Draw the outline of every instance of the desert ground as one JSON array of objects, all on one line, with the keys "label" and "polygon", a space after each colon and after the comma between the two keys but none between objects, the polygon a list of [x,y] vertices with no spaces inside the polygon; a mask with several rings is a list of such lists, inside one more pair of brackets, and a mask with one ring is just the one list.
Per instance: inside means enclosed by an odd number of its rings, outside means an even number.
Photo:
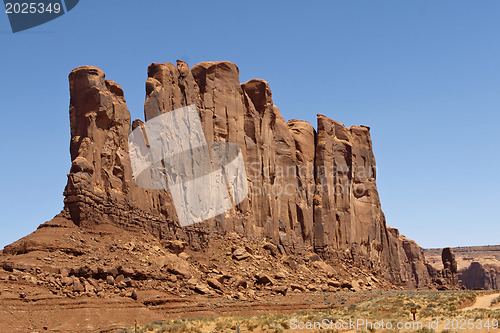
[{"label": "desert ground", "polygon": [[[322,302],[317,295],[308,295],[307,301],[313,303],[323,303],[326,307],[322,310],[293,312],[289,314],[285,306],[281,312],[250,317],[236,316],[213,318],[155,321],[151,323],[118,330],[117,333],[141,332],[294,332],[341,332],[352,333],[375,332],[413,332],[420,333],[443,332],[494,332],[499,330],[500,310],[500,292],[454,291],[441,292],[433,291],[370,291],[368,292],[324,294]],[[413,321],[411,312],[412,308],[416,309],[416,317]],[[397,325],[402,325],[400,330]]]},{"label": "desert ground", "polygon": [[[500,293],[496,292],[491,293],[463,291],[440,292],[432,291],[375,291],[371,292],[345,293],[337,295],[324,295],[323,304],[328,305],[326,309],[313,311],[302,311],[291,313],[275,313],[250,317],[238,316],[181,320],[157,321],[147,324],[118,330],[117,333],[138,332],[296,332],[422,332],[489,332],[498,330],[500,315]],[[412,320],[411,308],[417,309],[416,320]],[[312,294],[310,301],[319,301]],[[352,323],[356,328],[347,327],[347,323]],[[398,324],[403,325],[403,329],[396,328]],[[343,322],[347,328],[341,328]],[[384,327],[378,330],[376,325]]]},{"label": "desert ground", "polygon": [[[497,332],[500,318],[500,293],[496,291],[421,291],[404,290],[390,291],[289,292],[286,296],[280,295],[264,297],[257,300],[230,300],[218,296],[184,295],[177,297],[152,291],[140,293],[137,301],[118,295],[105,298],[93,298],[87,297],[63,298],[50,294],[43,287],[37,291],[30,288],[30,297],[19,297],[28,287],[23,281],[1,281],[0,301],[0,332],[167,332],[364,332]],[[372,326],[338,329],[333,326],[308,329],[307,323],[317,323],[327,319],[331,325],[352,321],[365,320],[365,326],[391,322],[395,326],[398,322],[415,325],[411,312],[412,307],[417,310],[415,321],[423,325],[399,330],[381,329]],[[457,325],[466,325],[471,322],[476,325],[473,330],[455,329]],[[428,329],[429,322],[438,321],[438,329]]]}]

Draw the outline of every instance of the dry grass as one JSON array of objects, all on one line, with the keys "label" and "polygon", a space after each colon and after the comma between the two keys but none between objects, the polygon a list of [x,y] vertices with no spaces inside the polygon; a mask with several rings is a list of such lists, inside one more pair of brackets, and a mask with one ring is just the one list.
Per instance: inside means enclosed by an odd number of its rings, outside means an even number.
[{"label": "dry grass", "polygon": [[[364,318],[375,321],[381,320],[394,322],[411,320],[410,308],[416,308],[418,320],[429,319],[463,318],[470,319],[493,319],[500,320],[500,309],[478,309],[467,311],[460,311],[461,305],[473,303],[478,295],[485,294],[480,291],[368,291],[355,294],[361,300],[355,304],[344,306],[355,293],[341,293],[335,302],[329,302],[331,309],[311,312],[300,312],[293,314],[269,314],[253,317],[225,317],[208,319],[157,321],[139,328],[138,332],[142,333],[165,332],[238,332],[264,332],[275,333],[296,332],[301,330],[292,330],[289,323],[292,318],[300,322],[320,322],[325,318],[335,321],[347,321],[351,319]],[[431,333],[435,331],[426,328],[414,331],[392,331],[399,332]],[[324,332],[333,333],[337,330],[310,330],[306,332]],[[125,333],[134,332],[131,327],[117,332]],[[375,330],[362,330],[361,332],[375,332]]]}]

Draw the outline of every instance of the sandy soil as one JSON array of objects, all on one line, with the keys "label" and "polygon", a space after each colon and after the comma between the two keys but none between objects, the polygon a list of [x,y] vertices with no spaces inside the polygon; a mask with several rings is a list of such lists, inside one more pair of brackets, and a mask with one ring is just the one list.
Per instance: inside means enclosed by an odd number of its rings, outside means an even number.
[{"label": "sandy soil", "polygon": [[491,304],[494,299],[500,296],[500,293],[496,293],[494,294],[486,295],[478,297],[473,305],[462,309],[462,311],[464,311],[476,309],[486,309],[491,308]]},{"label": "sandy soil", "polygon": [[[119,328],[132,326],[136,320],[139,324],[146,324],[156,320],[161,320],[183,318],[206,318],[226,316],[255,316],[270,313],[294,313],[303,310],[307,311],[320,310],[331,308],[328,304],[335,301],[340,296],[332,294],[326,297],[318,293],[292,293],[286,296],[275,296],[257,301],[246,301],[230,300],[200,296],[174,297],[157,293],[141,293],[138,301],[123,297],[101,298],[78,297],[71,299],[47,295],[42,293],[38,296],[20,300],[17,294],[21,291],[12,285],[0,295],[0,332],[111,332]],[[347,304],[356,302],[355,296]]]}]

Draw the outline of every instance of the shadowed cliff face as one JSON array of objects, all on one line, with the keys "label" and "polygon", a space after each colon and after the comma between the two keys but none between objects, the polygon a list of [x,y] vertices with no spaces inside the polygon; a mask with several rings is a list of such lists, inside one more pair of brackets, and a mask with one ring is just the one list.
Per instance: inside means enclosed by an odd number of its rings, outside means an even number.
[{"label": "shadowed cliff face", "polygon": [[[72,165],[65,193],[65,207],[74,223],[82,227],[106,223],[145,230],[160,238],[185,240],[194,249],[202,247],[211,239],[233,231],[248,236],[265,237],[287,253],[300,255],[312,249],[331,263],[347,258],[395,282],[415,287],[430,283],[422,251],[415,242],[408,240],[386,225],[376,186],[376,169],[368,126],[347,127],[319,114],[317,132],[307,122],[296,120],[286,122],[273,102],[270,87],[266,81],[256,79],[240,84],[238,68],[230,62],[206,62],[190,67],[179,60],[176,66],[170,63],[149,65],[146,84],[145,121],[183,106],[196,104],[207,142],[233,142],[240,147],[245,161],[249,191],[247,198],[234,209],[202,223],[180,228],[169,191],[141,189],[133,181],[127,141],[132,126],[121,87],[112,81],[106,80],[101,70],[88,66],[74,69],[69,76],[71,99],[70,109]],[[132,127],[140,126],[141,121],[134,121]]]},{"label": "shadowed cliff face", "polygon": [[487,265],[483,265],[478,262],[472,262],[468,268],[464,269],[459,272],[459,278],[462,284],[468,289],[474,289],[497,290],[500,288],[500,271],[498,267]]}]

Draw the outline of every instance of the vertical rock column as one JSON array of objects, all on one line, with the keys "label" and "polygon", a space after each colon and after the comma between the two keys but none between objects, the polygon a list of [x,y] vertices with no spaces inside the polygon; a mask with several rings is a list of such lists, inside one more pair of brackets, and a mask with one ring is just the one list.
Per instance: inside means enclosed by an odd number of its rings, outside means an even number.
[{"label": "vertical rock column", "polygon": [[104,74],[99,68],[87,66],[74,69],[69,75],[71,99],[70,106],[71,141],[70,146],[72,164],[65,193],[65,204],[71,214],[73,220],[76,224],[97,223],[107,216],[97,213],[93,206],[101,206],[103,212],[112,209],[110,201],[119,206],[123,205],[129,192],[129,185],[131,181],[130,163],[128,157],[127,139],[130,128],[130,115],[127,108],[121,87],[113,81],[105,80]]}]

